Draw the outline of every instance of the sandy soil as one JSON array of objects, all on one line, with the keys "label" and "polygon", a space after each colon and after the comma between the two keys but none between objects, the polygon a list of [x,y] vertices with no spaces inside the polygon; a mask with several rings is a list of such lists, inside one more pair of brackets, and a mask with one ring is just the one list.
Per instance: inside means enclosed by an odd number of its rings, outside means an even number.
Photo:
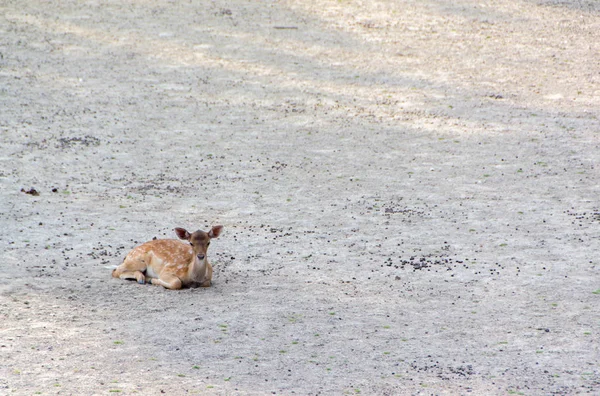
[{"label": "sandy soil", "polygon": [[[0,394],[15,395],[46,394],[292,394],[309,395],[486,394],[559,395],[600,394],[600,153],[600,7],[596,1],[496,0],[316,1],[64,1],[4,0],[0,6]],[[208,252],[215,269],[213,288],[173,291],[112,279],[108,267],[119,264],[130,248],[153,237],[173,238],[173,228],[206,229],[215,223],[226,227]]]}]

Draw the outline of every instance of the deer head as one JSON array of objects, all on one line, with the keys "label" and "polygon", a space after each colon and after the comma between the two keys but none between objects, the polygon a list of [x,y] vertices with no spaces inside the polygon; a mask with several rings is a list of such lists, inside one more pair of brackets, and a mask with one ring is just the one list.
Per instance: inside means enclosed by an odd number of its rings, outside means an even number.
[{"label": "deer head", "polygon": [[219,236],[223,228],[223,225],[212,226],[212,229],[208,232],[203,231],[199,230],[191,234],[186,230],[182,228],[175,228],[176,233],[180,239],[188,241],[192,247],[196,256],[200,261],[204,261],[206,258],[207,251],[210,244],[210,240]]}]

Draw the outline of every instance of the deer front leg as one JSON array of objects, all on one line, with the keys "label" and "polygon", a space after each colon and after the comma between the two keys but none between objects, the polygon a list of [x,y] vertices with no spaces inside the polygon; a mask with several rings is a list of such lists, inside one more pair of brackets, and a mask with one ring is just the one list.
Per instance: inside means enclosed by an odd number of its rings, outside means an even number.
[{"label": "deer front leg", "polygon": [[202,288],[210,287],[211,285],[211,280],[208,280],[204,282],[199,284],[199,287],[204,287]]},{"label": "deer front leg", "polygon": [[206,271],[206,277],[204,281],[200,283],[200,285],[198,286],[202,287],[207,288],[205,287],[210,287],[212,283],[211,281],[213,272],[213,269],[211,265],[207,262],[206,261],[207,266]]},{"label": "deer front leg", "polygon": [[179,278],[174,275],[168,274],[162,274],[157,278],[152,278],[149,282],[153,285],[160,285],[168,289],[177,290],[182,288],[182,282]]}]

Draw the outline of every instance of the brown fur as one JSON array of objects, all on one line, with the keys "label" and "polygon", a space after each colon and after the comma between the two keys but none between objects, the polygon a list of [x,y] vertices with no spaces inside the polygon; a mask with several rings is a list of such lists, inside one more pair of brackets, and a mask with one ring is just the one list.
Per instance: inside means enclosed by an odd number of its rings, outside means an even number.
[{"label": "brown fur", "polygon": [[169,289],[180,289],[184,287],[209,287],[211,283],[213,270],[206,256],[210,240],[219,236],[224,226],[213,226],[209,232],[197,231],[192,234],[181,228],[174,229],[180,238],[189,242],[184,242],[176,240],[153,240],[136,247],[127,255],[122,264],[113,271],[112,276],[116,278],[137,280],[137,282],[143,284],[147,282],[156,285],[161,285]]}]

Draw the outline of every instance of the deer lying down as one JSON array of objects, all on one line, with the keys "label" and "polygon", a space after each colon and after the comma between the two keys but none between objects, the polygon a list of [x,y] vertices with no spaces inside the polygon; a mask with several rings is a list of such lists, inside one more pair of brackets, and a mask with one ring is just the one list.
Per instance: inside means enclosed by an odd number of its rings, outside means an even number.
[{"label": "deer lying down", "polygon": [[207,259],[207,250],[211,239],[218,237],[223,229],[222,225],[216,225],[208,232],[198,230],[191,234],[183,228],[175,228],[175,231],[180,239],[188,241],[188,243],[176,240],[153,240],[136,247],[127,255],[122,264],[113,270],[112,274],[114,278],[137,280],[138,283],[143,284],[147,282],[153,285],[161,285],[169,289],[180,289],[184,287],[210,287],[212,276],[212,268]]}]

